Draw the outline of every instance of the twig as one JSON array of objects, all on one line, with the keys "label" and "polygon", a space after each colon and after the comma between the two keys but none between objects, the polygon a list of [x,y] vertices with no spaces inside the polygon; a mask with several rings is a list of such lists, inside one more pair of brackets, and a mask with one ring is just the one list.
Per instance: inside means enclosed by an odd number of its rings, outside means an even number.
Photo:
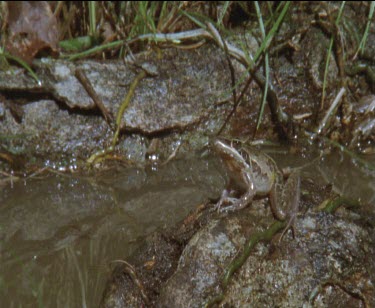
[{"label": "twig", "polygon": [[182,144],[183,143],[179,143],[176,148],[166,160],[167,161],[165,161],[160,165],[165,165],[169,162],[176,156],[178,151]]},{"label": "twig", "polygon": [[329,121],[330,118],[334,115],[333,112],[338,106],[341,101],[341,99],[345,92],[345,87],[341,88],[335,99],[331,105],[325,116],[321,122],[316,132],[318,133],[316,134],[321,134],[321,133],[326,126]]},{"label": "twig", "polygon": [[126,261],[124,260],[114,260],[110,262],[113,263],[121,263],[125,265],[124,270],[124,272],[130,276],[134,284],[137,286],[143,300],[146,304],[148,306],[150,306],[150,300],[149,300],[147,295],[146,295],[144,287],[142,283],[138,277],[136,273],[136,271],[134,267]]},{"label": "twig", "polygon": [[91,83],[84,72],[80,68],[76,69],[75,74],[76,78],[78,79],[94,102],[101,112],[110,128],[113,128],[113,124],[114,120],[112,114],[107,110],[102,101],[98,96]]},{"label": "twig", "polygon": [[239,104],[240,100],[237,99],[236,86],[235,71],[229,56],[227,43],[219,33],[212,25],[213,24],[208,24],[208,27],[212,33],[217,39],[218,40],[220,40],[220,44],[222,44],[225,52],[226,60],[227,60],[230,71],[231,81],[232,91],[233,103],[234,103],[233,107],[231,111],[226,118],[223,124],[219,130],[217,134],[218,135],[220,135],[223,130],[230,119],[236,110]]}]

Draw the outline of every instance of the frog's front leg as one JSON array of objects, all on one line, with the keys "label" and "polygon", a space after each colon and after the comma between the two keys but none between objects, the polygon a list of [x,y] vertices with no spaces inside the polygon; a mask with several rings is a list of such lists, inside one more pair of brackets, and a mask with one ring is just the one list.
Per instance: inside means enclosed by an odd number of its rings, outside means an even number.
[{"label": "frog's front leg", "polygon": [[232,204],[238,200],[238,198],[231,197],[231,191],[227,190],[229,189],[224,189],[222,192],[221,196],[218,202],[215,204],[214,209],[218,211],[220,211],[220,210],[223,205],[223,204],[230,203]]},{"label": "frog's front leg", "polygon": [[[215,206],[215,210],[219,211],[220,212],[225,212],[239,210],[245,208],[253,199],[256,193],[255,189],[252,187],[250,187],[247,192],[242,195],[241,198],[237,198],[231,197],[229,195],[228,190],[224,190],[221,197],[219,201]],[[231,204],[228,206],[222,206],[227,203]]]}]

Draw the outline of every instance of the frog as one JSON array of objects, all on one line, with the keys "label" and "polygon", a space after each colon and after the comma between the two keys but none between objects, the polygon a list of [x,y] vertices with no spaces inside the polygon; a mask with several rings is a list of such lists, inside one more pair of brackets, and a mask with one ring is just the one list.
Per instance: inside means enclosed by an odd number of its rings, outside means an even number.
[{"label": "frog", "polygon": [[[300,194],[300,175],[298,169],[294,170],[289,176],[286,182],[284,183],[283,175],[274,160],[265,153],[252,147],[242,146],[238,149],[233,145],[221,139],[215,139],[213,143],[213,147],[224,163],[228,172],[230,179],[243,193],[239,199],[229,197],[228,191],[225,188],[219,201],[215,207],[219,212],[228,211],[239,210],[244,208],[250,204],[255,196],[269,196],[271,210],[275,218],[278,220],[287,222],[286,228],[283,233],[292,226],[298,210]],[[230,203],[232,204],[223,208],[224,203]]]}]

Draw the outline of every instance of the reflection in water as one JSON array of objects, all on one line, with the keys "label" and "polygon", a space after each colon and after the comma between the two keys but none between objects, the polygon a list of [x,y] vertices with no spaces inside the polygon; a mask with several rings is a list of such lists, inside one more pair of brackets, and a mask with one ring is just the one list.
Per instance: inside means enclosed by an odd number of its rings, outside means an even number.
[{"label": "reflection in water", "polygon": [[371,206],[375,201],[375,155],[362,157],[358,160],[342,152],[335,148],[332,148],[330,153],[322,155],[321,151],[316,148],[309,148],[307,152],[306,156],[288,153],[288,150],[282,151],[279,150],[276,154],[271,152],[270,154],[277,162],[280,167],[298,167],[305,166],[302,170],[302,177],[312,179],[317,185],[324,185],[328,184],[332,185],[332,190],[337,194],[360,201],[365,206]]},{"label": "reflection in water", "polygon": [[357,161],[346,155],[331,154],[326,156],[319,166],[320,173],[325,180],[333,185],[333,190],[337,193],[344,196],[359,200],[364,204],[370,204],[375,202],[375,169],[371,170],[369,167],[373,168],[375,164],[375,156],[367,156],[368,162],[372,166],[367,166],[363,163]]},{"label": "reflection in water", "polygon": [[224,184],[224,179],[218,171],[217,160],[195,160],[193,161],[174,161],[155,172],[132,168],[124,170],[110,171],[95,177],[85,177],[49,176],[43,179],[34,179],[3,188],[0,198],[0,295],[2,307],[36,306],[63,307],[94,307],[98,305],[107,278],[110,272],[110,261],[117,259],[126,259],[138,246],[146,235],[160,228],[169,226],[184,218],[190,210],[208,198],[214,198],[219,196]]}]

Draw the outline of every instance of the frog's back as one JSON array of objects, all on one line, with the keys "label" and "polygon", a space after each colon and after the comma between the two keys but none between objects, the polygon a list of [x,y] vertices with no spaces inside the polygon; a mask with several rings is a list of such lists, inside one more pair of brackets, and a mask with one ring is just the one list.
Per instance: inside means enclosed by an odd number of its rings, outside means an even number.
[{"label": "frog's back", "polygon": [[241,154],[247,161],[253,178],[253,182],[255,186],[258,195],[267,195],[271,190],[276,178],[278,169],[273,159],[266,154],[252,147],[245,147],[240,150]]}]

